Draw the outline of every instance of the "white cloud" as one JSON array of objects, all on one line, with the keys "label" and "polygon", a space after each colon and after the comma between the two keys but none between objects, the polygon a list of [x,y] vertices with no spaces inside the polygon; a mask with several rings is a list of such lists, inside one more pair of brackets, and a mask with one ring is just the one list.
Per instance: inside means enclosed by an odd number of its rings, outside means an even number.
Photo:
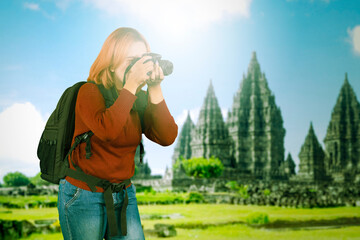
[{"label": "white cloud", "polygon": [[350,39],[350,43],[352,44],[355,54],[360,55],[360,25],[358,25],[351,29],[349,27],[348,32]]},{"label": "white cloud", "polygon": [[23,4],[24,8],[29,9],[35,11],[39,11],[40,9],[39,4],[26,2]]},{"label": "white cloud", "polygon": [[[51,14],[48,13],[48,12],[41,8],[39,4],[26,2],[23,5],[24,8],[27,9],[41,13],[44,17],[51,20],[55,20],[55,15]],[[60,3],[63,2],[61,1],[67,2],[67,0],[64,0],[57,2],[56,5],[58,8],[62,8],[60,7],[64,5]],[[67,7],[67,4],[66,5]]]},{"label": "white cloud", "polygon": [[5,109],[0,114],[0,144],[1,148],[0,153],[0,180],[2,180],[3,175],[9,172],[19,171],[31,176],[39,172],[39,161],[37,157],[37,148],[40,137],[45,125],[45,121],[38,110],[37,110],[33,104],[27,102],[25,103],[16,103]]},{"label": "white cloud", "polygon": [[145,24],[163,31],[181,34],[186,30],[193,29],[199,29],[207,26],[212,23],[220,21],[225,18],[230,17],[239,17],[237,16],[248,18],[250,17],[250,7],[252,0],[199,0],[195,1],[191,0],[152,0],[154,1],[145,0],[83,0],[84,2],[93,6],[103,11],[112,16],[121,17],[125,14]]},{"label": "white cloud", "polygon": [[65,10],[67,9],[70,4],[70,2],[73,0],[57,0],[55,3],[56,7],[64,11]]}]

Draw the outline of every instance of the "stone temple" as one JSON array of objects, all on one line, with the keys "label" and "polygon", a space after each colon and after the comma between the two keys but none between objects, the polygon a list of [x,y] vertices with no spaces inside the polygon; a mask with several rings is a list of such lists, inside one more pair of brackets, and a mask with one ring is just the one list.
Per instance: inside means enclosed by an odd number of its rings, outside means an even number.
[{"label": "stone temple", "polygon": [[[248,73],[243,78],[240,87],[234,97],[233,105],[228,114],[227,122],[224,122],[221,111],[211,82],[209,87],[196,125],[193,124],[189,115],[180,133],[173,157],[174,164],[180,156],[186,159],[194,157],[201,157],[208,158],[212,156],[218,157],[224,163],[226,175],[241,176],[245,178],[274,179],[283,179],[292,174],[294,166],[292,166],[293,161],[291,157],[288,162],[284,161],[284,143],[285,131],[280,109],[275,102],[275,98],[268,86],[265,74],[261,72],[260,66],[257,60],[256,53],[254,52],[248,68]],[[287,166],[288,173],[284,173],[285,165]]]},{"label": "stone temple", "polygon": [[[196,125],[192,121],[189,114],[178,137],[172,160],[173,165],[180,159],[187,159],[195,157],[201,157],[208,158],[212,156],[219,158],[224,166],[223,179],[251,180],[258,179],[267,181],[274,180],[284,181],[317,182],[333,181],[338,182],[351,181],[360,182],[360,105],[346,75],[345,80],[332,113],[326,136],[324,140],[325,150],[317,139],[312,123],[303,145],[299,151],[299,157],[300,161],[298,174],[295,173],[295,164],[290,154],[285,158],[284,140],[286,131],[283,126],[283,120],[280,108],[276,105],[275,97],[269,88],[265,74],[261,72],[260,65],[254,51],[249,65],[247,74],[243,76],[240,86],[235,95],[225,123],[211,81]],[[173,179],[186,178],[184,173],[179,170],[173,172]]]},{"label": "stone temple", "polygon": [[299,155],[300,160],[300,164],[297,179],[301,181],[313,182],[317,182],[327,180],[324,165],[324,160],[325,154],[320,143],[319,142],[313,128],[313,126],[311,122],[309,131],[307,135],[304,143],[301,148]]},{"label": "stone temple", "polygon": [[193,129],[191,133],[191,157],[199,157],[210,158],[211,156],[215,156],[222,160],[223,164],[228,167],[232,166],[230,155],[230,151],[231,141],[228,130],[223,120],[222,114],[211,82],[209,86],[205,100],[200,112],[199,119],[196,125]]},{"label": "stone temple", "polygon": [[336,103],[331,115],[331,119],[327,129],[327,133],[324,141],[326,149],[326,169],[329,175],[336,181],[342,182],[343,181],[360,181],[360,105],[352,88],[349,83],[347,73],[345,79]]},{"label": "stone temple", "polygon": [[283,127],[283,122],[280,109],[276,105],[274,96],[271,92],[268,86],[265,74],[261,73],[261,69],[254,52],[248,68],[248,74],[244,76],[239,89],[235,95],[232,108],[228,114],[227,125],[233,141],[232,154],[235,159],[235,167],[238,172],[254,175],[257,178],[265,178],[270,179],[282,177],[282,173],[279,171],[284,161],[284,144],[285,130]]}]

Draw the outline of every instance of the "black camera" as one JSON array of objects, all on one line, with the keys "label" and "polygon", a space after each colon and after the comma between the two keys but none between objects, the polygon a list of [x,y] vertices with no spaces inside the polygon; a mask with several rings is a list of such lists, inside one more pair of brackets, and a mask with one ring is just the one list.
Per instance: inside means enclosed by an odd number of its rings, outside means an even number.
[{"label": "black camera", "polygon": [[[173,65],[171,61],[167,60],[161,60],[161,56],[160,54],[152,53],[146,53],[142,55],[142,57],[147,56],[151,56],[152,58],[144,62],[145,63],[148,61],[152,61],[154,64],[157,60],[159,64],[159,65],[162,69],[164,74],[164,76],[166,76],[170,75],[173,71]],[[125,86],[125,79],[126,75],[128,72],[132,67],[140,58],[141,57],[136,57],[138,58],[134,58],[126,69],[124,73],[124,79],[123,83]],[[150,76],[151,75],[151,71],[147,74]]]},{"label": "black camera", "polygon": [[[157,60],[159,63],[159,65],[162,69],[165,77],[171,74],[173,70],[173,63],[168,60],[161,60],[161,56],[160,54],[152,53],[145,53],[142,57],[146,56],[150,56],[153,58],[144,62],[145,64],[148,61],[153,61],[155,63]],[[136,60],[134,59],[135,62],[139,60],[141,58],[136,58]]]}]

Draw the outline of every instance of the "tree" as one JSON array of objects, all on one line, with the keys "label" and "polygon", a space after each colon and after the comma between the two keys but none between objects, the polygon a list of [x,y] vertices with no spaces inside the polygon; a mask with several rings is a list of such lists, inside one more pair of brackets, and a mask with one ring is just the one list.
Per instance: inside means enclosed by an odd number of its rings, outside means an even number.
[{"label": "tree", "polygon": [[31,183],[35,185],[36,186],[50,185],[51,183],[42,179],[41,177],[41,173],[39,172],[38,174],[31,178],[30,179]]},{"label": "tree", "polygon": [[151,175],[151,170],[147,161],[144,163],[135,163],[135,172],[133,178],[140,179],[149,178]]},{"label": "tree", "polygon": [[19,186],[25,186],[29,184],[30,182],[29,178],[27,177],[23,174],[19,172],[12,172],[14,173],[9,173],[3,177],[3,180],[6,186],[14,186],[12,187]]},{"label": "tree", "polygon": [[224,167],[221,161],[217,158],[211,157],[210,159],[200,158],[193,158],[185,160],[186,159],[178,159],[178,160],[174,167],[175,169],[179,168],[179,169],[183,168],[185,172],[188,176],[192,176],[198,178],[215,178],[221,176],[221,175],[223,171]]}]

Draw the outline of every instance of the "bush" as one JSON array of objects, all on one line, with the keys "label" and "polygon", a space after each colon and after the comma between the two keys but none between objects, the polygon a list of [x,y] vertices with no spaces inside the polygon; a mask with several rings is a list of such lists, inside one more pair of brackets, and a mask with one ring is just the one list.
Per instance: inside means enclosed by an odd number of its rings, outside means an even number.
[{"label": "bush", "polygon": [[238,191],[239,187],[238,183],[235,181],[231,181],[227,182],[225,186],[230,189],[230,190],[235,192]]},{"label": "bush", "polygon": [[4,207],[5,208],[29,208],[50,207],[56,207],[58,198],[56,194],[52,196],[18,196],[15,198],[11,196],[0,196],[0,206]]},{"label": "bush", "polygon": [[202,194],[197,192],[190,192],[189,195],[186,200],[186,203],[192,203],[190,202],[200,203],[204,202],[204,198]]},{"label": "bush", "polygon": [[200,158],[193,158],[185,160],[186,159],[178,159],[177,164],[174,165],[174,168],[177,169],[182,168],[188,176],[190,176],[198,178],[215,178],[221,176],[223,171],[224,167],[221,161],[217,158],[211,157],[210,159]]},{"label": "bush", "polygon": [[13,187],[21,186],[25,186],[29,184],[30,182],[29,178],[27,177],[23,174],[19,172],[13,172],[15,173],[10,173],[6,174],[3,178],[3,180],[6,186]]},{"label": "bush", "polygon": [[246,185],[240,185],[240,187],[236,181],[228,181],[225,186],[231,190],[232,191],[238,194],[241,198],[246,199],[249,197],[248,190],[248,186]]},{"label": "bush", "polygon": [[150,192],[154,190],[153,189],[152,186],[145,186],[138,184],[136,186],[136,193],[146,192]]},{"label": "bush", "polygon": [[157,192],[151,187],[147,189],[146,189],[143,191],[145,195],[151,194],[152,195],[156,195]]},{"label": "bush", "polygon": [[266,189],[263,191],[264,195],[265,196],[269,196],[271,193],[272,192],[268,189]]},{"label": "bush", "polygon": [[173,204],[184,203],[188,198],[188,194],[181,193],[177,193],[169,192],[171,193],[159,192],[155,194],[151,192],[145,192],[137,194],[137,199],[138,205],[147,204]]},{"label": "bush", "polygon": [[254,225],[261,225],[269,223],[269,217],[267,213],[255,212],[251,214],[246,218],[246,222],[249,224]]},{"label": "bush", "polygon": [[248,185],[241,185],[240,187],[239,185],[239,189],[238,192],[241,198],[245,199],[249,198],[248,189]]}]

